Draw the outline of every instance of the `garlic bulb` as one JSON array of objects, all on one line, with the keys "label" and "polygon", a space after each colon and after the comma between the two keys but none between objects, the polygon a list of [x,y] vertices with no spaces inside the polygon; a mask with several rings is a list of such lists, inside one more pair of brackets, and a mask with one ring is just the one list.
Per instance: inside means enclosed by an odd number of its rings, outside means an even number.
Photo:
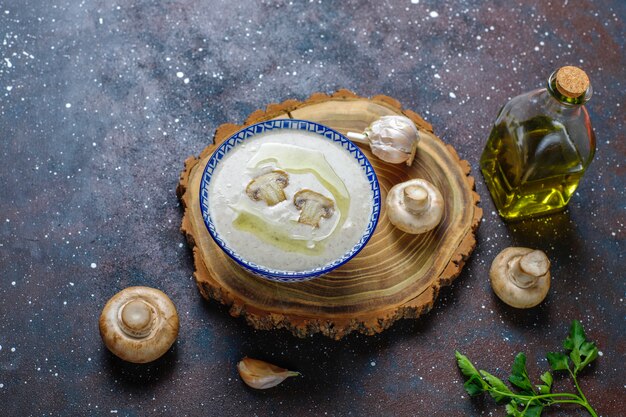
[{"label": "garlic bulb", "polygon": [[237,366],[238,371],[243,381],[249,386],[256,389],[264,389],[271,388],[278,385],[286,379],[286,378],[300,375],[300,373],[287,370],[263,361],[245,357],[245,358],[238,363]]},{"label": "garlic bulb", "polygon": [[420,137],[419,132],[414,123],[408,118],[404,116],[395,115],[391,116],[383,116],[371,123],[369,127],[361,134],[353,132],[348,132],[347,136],[352,140],[361,143],[368,143],[374,155],[387,162],[397,164],[405,162],[410,166],[412,164]]}]

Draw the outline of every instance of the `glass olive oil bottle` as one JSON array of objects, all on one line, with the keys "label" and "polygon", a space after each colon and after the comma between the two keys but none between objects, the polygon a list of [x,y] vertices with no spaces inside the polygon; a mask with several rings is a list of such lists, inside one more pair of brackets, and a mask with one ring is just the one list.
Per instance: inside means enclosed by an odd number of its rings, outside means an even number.
[{"label": "glass olive oil bottle", "polygon": [[546,88],[536,90],[513,98],[500,110],[480,160],[480,167],[498,212],[504,219],[513,220],[542,215],[558,211],[565,208],[595,153],[595,138],[585,105],[593,93],[587,75],[578,67],[566,66],[557,70],[549,77]]}]

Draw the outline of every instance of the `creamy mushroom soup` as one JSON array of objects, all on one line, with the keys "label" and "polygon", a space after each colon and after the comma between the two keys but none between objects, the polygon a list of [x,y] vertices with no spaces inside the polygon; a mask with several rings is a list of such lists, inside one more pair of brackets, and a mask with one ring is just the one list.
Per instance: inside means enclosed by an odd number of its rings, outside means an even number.
[{"label": "creamy mushroom soup", "polygon": [[240,257],[264,267],[284,271],[304,271],[323,266],[341,257],[356,245],[365,232],[373,210],[373,195],[367,178],[359,164],[341,145],[322,138],[311,132],[290,129],[263,133],[248,139],[234,148],[222,159],[213,173],[209,188],[209,209],[217,233]]}]

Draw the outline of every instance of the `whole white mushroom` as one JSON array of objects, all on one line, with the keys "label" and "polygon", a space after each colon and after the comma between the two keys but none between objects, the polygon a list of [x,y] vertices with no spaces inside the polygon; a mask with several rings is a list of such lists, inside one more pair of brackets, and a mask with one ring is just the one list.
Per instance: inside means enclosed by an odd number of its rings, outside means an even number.
[{"label": "whole white mushroom", "polygon": [[155,360],[164,354],[171,346],[178,335],[179,325],[178,315],[174,305],[167,295],[156,289],[148,287],[137,286],[126,288],[115,295],[106,303],[99,320],[99,327],[101,336],[108,349],[114,354],[124,360],[135,363],[146,363]]},{"label": "whole white mushroom", "polygon": [[493,261],[489,273],[492,289],[501,300],[512,307],[521,308],[531,308],[542,302],[548,293],[550,286],[550,262],[545,253],[539,250],[521,247],[509,247],[500,252]]},{"label": "whole white mushroom", "polygon": [[396,185],[390,189],[387,196],[386,203],[386,210],[389,221],[395,226],[406,233],[415,234],[419,234],[427,232],[435,228],[440,222],[443,216],[444,210],[444,201],[443,197],[437,188],[431,183],[423,179],[414,179]]}]

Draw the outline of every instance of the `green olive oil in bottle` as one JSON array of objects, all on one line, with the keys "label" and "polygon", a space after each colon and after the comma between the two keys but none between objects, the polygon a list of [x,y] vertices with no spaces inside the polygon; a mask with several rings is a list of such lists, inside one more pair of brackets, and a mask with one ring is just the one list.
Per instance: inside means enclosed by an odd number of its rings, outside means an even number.
[{"label": "green olive oil in bottle", "polygon": [[554,72],[548,79],[547,87],[518,96],[509,101],[500,111],[480,160],[480,167],[491,195],[500,215],[507,220],[515,220],[552,213],[565,208],[595,153],[595,138],[587,112],[584,106],[591,96],[592,91],[587,74],[577,67],[565,66]]}]

